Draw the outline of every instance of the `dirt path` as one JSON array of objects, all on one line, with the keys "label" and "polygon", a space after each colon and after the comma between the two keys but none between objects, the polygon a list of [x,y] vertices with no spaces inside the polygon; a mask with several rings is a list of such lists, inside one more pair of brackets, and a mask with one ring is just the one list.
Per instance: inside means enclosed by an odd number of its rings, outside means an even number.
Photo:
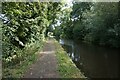
[{"label": "dirt path", "polygon": [[43,52],[40,52],[40,55],[38,56],[40,56],[38,60],[31,66],[29,70],[25,73],[24,78],[60,78],[60,77],[57,71],[57,62],[55,54],[55,46],[53,41],[52,40],[48,40],[50,41],[47,41],[45,45],[44,44]]}]

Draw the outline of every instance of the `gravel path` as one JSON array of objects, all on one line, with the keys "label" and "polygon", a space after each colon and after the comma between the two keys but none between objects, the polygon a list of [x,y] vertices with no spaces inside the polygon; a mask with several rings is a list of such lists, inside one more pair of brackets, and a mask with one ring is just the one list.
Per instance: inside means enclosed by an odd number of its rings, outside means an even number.
[{"label": "gravel path", "polygon": [[55,48],[54,41],[50,40],[49,41],[48,40],[44,46],[43,51],[44,52],[40,52],[39,58],[35,63],[31,65],[30,69],[27,69],[29,70],[25,73],[24,78],[60,78],[60,77],[57,71],[57,62],[55,52]]}]

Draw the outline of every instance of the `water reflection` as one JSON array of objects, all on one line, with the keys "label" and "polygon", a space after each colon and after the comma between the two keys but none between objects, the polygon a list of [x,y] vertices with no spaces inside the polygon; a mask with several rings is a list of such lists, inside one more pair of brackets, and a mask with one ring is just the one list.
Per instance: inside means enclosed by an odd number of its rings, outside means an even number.
[{"label": "water reflection", "polygon": [[90,45],[83,43],[78,42],[74,42],[71,40],[61,40],[62,44],[61,44],[73,61],[75,63],[79,69],[83,69],[82,70],[85,74],[86,75],[91,78],[118,78],[119,76],[118,72],[119,70],[119,50],[115,49],[106,48],[104,47],[100,47],[92,45]]}]

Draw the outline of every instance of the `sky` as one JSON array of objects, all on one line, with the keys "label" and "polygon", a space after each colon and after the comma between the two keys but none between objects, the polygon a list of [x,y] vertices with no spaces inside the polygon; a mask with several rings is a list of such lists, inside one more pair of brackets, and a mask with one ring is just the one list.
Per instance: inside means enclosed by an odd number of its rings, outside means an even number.
[{"label": "sky", "polygon": [[71,6],[72,5],[72,1],[74,0],[62,0]]}]

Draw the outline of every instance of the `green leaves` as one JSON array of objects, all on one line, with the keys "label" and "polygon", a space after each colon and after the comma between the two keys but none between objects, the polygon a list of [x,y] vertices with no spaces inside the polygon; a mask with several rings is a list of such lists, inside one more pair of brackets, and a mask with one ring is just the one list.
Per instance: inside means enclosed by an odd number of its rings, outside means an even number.
[{"label": "green leaves", "polygon": [[8,23],[5,23],[3,26],[3,47],[4,45],[3,49],[4,55],[2,56],[6,58],[10,56],[11,57],[13,52],[11,52],[17,49],[15,48],[23,50],[26,45],[29,44],[37,42],[35,41],[40,41],[44,39],[46,34],[47,27],[48,29],[50,25],[53,24],[56,18],[56,12],[57,14],[60,10],[60,6],[58,6],[62,4],[58,3],[54,3],[46,2],[42,3],[38,2],[25,2],[27,3],[21,2],[8,2],[10,3],[4,2],[6,3],[2,3],[2,10],[3,8],[2,14],[4,14],[6,18],[7,16]]},{"label": "green leaves", "polygon": [[[118,31],[120,26],[119,23],[120,23],[119,16],[119,3],[111,2],[113,3],[107,3],[103,2],[99,3],[95,3],[79,2],[75,2],[73,3],[72,12],[68,12],[64,10],[63,9],[63,13],[61,17],[61,25],[60,25],[58,29],[55,29],[56,31],[55,31],[56,35],[60,37],[60,36],[64,38],[75,39],[80,39],[87,42],[94,43],[100,45],[104,45],[112,47],[116,47],[116,48],[120,47],[120,41],[119,43],[120,37],[120,32]],[[56,32],[57,31],[58,31],[58,33]],[[70,17],[69,15],[70,13]],[[60,34],[59,32],[60,31]]]}]

